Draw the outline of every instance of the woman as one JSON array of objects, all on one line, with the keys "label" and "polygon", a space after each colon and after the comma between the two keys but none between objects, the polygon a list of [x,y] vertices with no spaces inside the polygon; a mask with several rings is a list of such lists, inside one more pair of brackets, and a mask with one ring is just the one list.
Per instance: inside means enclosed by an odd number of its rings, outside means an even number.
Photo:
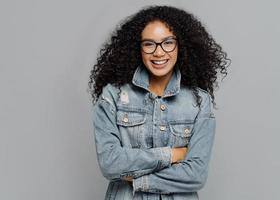
[{"label": "woman", "polygon": [[96,149],[99,166],[103,175],[110,181],[105,199],[194,199],[198,199],[197,191],[202,188],[206,181],[208,172],[208,166],[215,133],[215,118],[211,110],[211,103],[214,104],[214,96],[213,92],[217,83],[216,79],[219,73],[226,77],[228,60],[226,54],[208,33],[199,21],[192,15],[183,10],[168,6],[151,6],[141,10],[123,21],[114,33],[109,41],[100,52],[100,56],[91,73],[89,84],[91,88],[94,106],[93,113],[93,119]]}]

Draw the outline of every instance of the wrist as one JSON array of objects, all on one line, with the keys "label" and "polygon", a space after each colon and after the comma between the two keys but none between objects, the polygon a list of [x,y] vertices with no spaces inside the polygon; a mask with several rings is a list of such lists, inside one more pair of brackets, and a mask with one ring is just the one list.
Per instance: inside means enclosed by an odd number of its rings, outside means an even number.
[{"label": "wrist", "polygon": [[171,150],[171,163],[173,163],[177,162],[176,154],[177,156],[176,151],[176,150],[177,149],[173,148]]}]

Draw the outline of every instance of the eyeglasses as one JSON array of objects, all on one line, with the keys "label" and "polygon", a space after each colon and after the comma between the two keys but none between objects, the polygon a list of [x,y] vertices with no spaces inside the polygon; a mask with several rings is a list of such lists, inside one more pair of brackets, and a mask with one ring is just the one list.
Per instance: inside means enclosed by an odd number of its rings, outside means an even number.
[{"label": "eyeglasses", "polygon": [[155,41],[147,39],[141,41],[141,48],[143,52],[149,54],[153,54],[156,50],[158,46],[158,45],[167,53],[174,51],[177,45],[177,39],[173,37],[169,37],[171,38],[168,38],[159,43],[156,43]]}]

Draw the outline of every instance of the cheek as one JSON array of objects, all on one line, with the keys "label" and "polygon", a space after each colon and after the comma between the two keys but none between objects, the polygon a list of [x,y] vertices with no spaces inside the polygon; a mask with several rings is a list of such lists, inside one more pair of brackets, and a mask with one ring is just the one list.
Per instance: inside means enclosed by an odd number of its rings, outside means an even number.
[{"label": "cheek", "polygon": [[177,50],[173,52],[171,56],[172,57],[172,61],[175,63],[177,61],[178,51]]},{"label": "cheek", "polygon": [[147,54],[143,53],[141,53],[142,57],[142,61],[145,63],[147,63],[149,59],[149,56]]}]

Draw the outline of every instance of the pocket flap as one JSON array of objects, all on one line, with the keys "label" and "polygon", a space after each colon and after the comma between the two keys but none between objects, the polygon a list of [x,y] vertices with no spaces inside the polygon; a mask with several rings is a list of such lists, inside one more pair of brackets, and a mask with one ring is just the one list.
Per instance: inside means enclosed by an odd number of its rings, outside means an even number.
[{"label": "pocket flap", "polygon": [[170,129],[173,134],[177,136],[184,137],[190,137],[192,135],[193,123],[180,123],[178,124],[170,124]]},{"label": "pocket flap", "polygon": [[146,113],[137,112],[125,111],[119,111],[121,110],[117,111],[117,124],[123,126],[132,126],[139,125],[144,123],[146,119]]}]

